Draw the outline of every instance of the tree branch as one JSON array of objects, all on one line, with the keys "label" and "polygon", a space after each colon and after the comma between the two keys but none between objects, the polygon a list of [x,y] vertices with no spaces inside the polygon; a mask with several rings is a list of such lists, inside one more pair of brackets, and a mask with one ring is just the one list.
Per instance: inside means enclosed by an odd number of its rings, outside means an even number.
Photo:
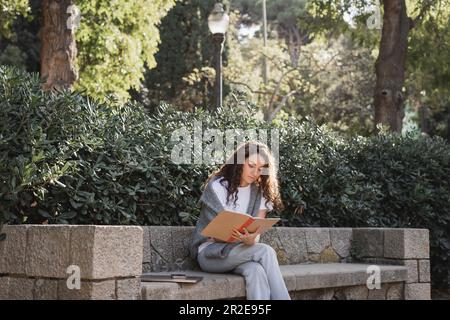
[{"label": "tree branch", "polygon": [[270,114],[267,120],[268,121],[270,122],[271,121],[275,118],[276,115],[286,103],[287,99],[292,95],[297,92],[296,90],[292,90],[292,91],[288,93],[288,94],[284,96],[282,100],[277,106],[274,111]]},{"label": "tree branch", "polygon": [[258,94],[268,95],[271,93],[265,92],[267,91],[253,90],[248,84],[241,82],[234,81],[228,80],[226,81],[231,84],[240,85],[244,86],[248,88],[250,92]]}]

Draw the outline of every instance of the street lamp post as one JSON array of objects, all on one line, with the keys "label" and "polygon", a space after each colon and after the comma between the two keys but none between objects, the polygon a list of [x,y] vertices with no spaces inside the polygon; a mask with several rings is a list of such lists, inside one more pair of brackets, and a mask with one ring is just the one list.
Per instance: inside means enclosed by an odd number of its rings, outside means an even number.
[{"label": "street lamp post", "polygon": [[225,34],[228,28],[229,22],[229,16],[225,12],[221,3],[216,3],[213,10],[208,18],[208,25],[209,29],[213,36],[214,50],[215,69],[216,73],[215,82],[215,105],[216,109],[221,108],[222,106],[222,57],[223,43],[225,38]]}]

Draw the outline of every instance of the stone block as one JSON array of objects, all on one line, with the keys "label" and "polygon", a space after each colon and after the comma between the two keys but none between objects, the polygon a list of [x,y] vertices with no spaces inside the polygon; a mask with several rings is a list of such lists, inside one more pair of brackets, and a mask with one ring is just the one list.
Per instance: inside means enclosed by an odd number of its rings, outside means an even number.
[{"label": "stone block", "polygon": [[406,269],[398,270],[386,270],[386,268],[382,266],[382,268],[381,279],[382,283],[389,282],[393,282],[406,281],[407,277],[407,273],[408,274]]},{"label": "stone block", "polygon": [[387,290],[386,297],[387,300],[402,300],[404,297],[404,284],[402,283],[393,283],[391,284],[390,284]]},{"label": "stone block", "polygon": [[274,249],[277,254],[277,258],[279,262],[280,266],[288,263],[289,259],[287,253],[283,247],[281,240],[279,236],[279,230],[278,232],[279,227],[275,227],[268,230],[260,236],[260,243],[264,243],[270,246]]},{"label": "stone block", "polygon": [[173,253],[173,261],[174,259],[172,270],[178,271],[179,270],[194,270],[196,267],[196,261],[190,258],[189,250],[189,246],[191,242],[191,238],[195,227],[171,227],[172,234],[171,234]]},{"label": "stone block", "polygon": [[333,296],[334,296],[335,290],[334,288],[323,288],[325,289],[321,289],[307,290],[290,293],[292,301],[293,300],[332,300]]},{"label": "stone block", "polygon": [[143,263],[151,263],[151,257],[150,238],[150,227],[146,226],[144,226],[142,227],[143,231]]},{"label": "stone block", "polygon": [[138,300],[140,299],[141,291],[141,282],[139,277],[135,277],[137,278],[121,279],[116,280],[116,295],[118,300]]},{"label": "stone block", "polygon": [[431,300],[431,288],[430,283],[413,283],[409,284],[405,284],[405,300]]},{"label": "stone block", "polygon": [[290,265],[285,265],[284,264],[282,273],[285,284],[289,292],[290,291],[295,291],[297,286],[296,285],[296,278],[295,267]]},{"label": "stone block", "polygon": [[407,278],[406,283],[415,283],[419,282],[418,262],[417,260],[404,260],[403,259],[402,264],[407,267]]},{"label": "stone block", "polygon": [[104,279],[118,277],[131,277],[140,276],[142,272],[143,242],[143,233],[142,228],[133,226],[75,226],[72,228],[71,241],[71,248],[70,265],[80,266],[81,279]]},{"label": "stone block", "polygon": [[306,243],[303,228],[295,228],[279,227],[267,231],[266,233],[262,235],[261,242],[268,244],[275,250],[280,265],[297,264],[306,262],[308,259],[307,254]]},{"label": "stone block", "polygon": [[328,247],[321,252],[323,253],[318,254],[314,253],[310,253],[308,254],[308,258],[309,262],[316,263],[332,263],[341,262],[341,259],[331,247]]},{"label": "stone block", "polygon": [[378,228],[354,228],[352,237],[353,241],[352,244],[354,253],[361,257],[383,257],[383,233],[384,229]]},{"label": "stone block", "polygon": [[430,282],[430,261],[428,260],[419,260],[419,282]]},{"label": "stone block", "polygon": [[429,259],[429,231],[426,229],[386,229],[385,234],[384,247],[385,245],[385,258],[408,259]]},{"label": "stone block", "polygon": [[143,282],[142,285],[142,300],[172,300],[177,299],[177,295],[181,287],[176,283],[154,282]]},{"label": "stone block", "polygon": [[66,280],[59,280],[58,287],[58,299],[63,300],[109,300],[116,299],[115,288],[115,280],[92,281],[86,280],[82,280],[80,285],[80,289],[69,289],[67,285]]},{"label": "stone block", "polygon": [[8,299],[9,291],[9,285],[10,277],[6,276],[0,276],[0,300],[4,300]]},{"label": "stone block", "polygon": [[366,286],[351,286],[353,287],[349,287],[341,288],[335,292],[335,296],[337,299],[342,300],[367,300],[368,298],[368,290]]},{"label": "stone block", "polygon": [[381,284],[380,288],[378,289],[376,288],[372,289],[368,289],[368,300],[386,300],[386,295],[388,287],[388,285],[386,284]]},{"label": "stone block", "polygon": [[0,241],[0,273],[6,273],[12,275],[25,275],[25,259],[27,232],[28,226],[16,225],[5,225],[2,231],[6,234],[6,238],[4,241]]},{"label": "stone block", "polygon": [[330,237],[330,233],[328,228],[304,228],[305,235],[308,253],[315,253],[319,254],[327,247],[331,245]]},{"label": "stone block", "polygon": [[26,259],[25,268],[27,276],[32,277],[64,278],[67,276],[66,271],[69,265],[70,253],[70,234],[71,226],[53,225],[31,225],[28,229]]},{"label": "stone block", "polygon": [[177,295],[177,299],[182,300],[211,300],[227,298],[229,295],[229,285],[228,276],[223,274],[212,274],[209,276],[205,276],[203,281],[194,284],[186,283],[181,283],[181,289]]},{"label": "stone block", "polygon": [[173,249],[172,232],[173,227],[163,226],[150,226],[149,229],[150,234],[151,262],[152,272],[158,272],[171,271],[174,265]]},{"label": "stone block", "polygon": [[56,300],[57,298],[57,292],[58,280],[48,279],[35,279],[34,284],[33,291],[33,295],[35,300]]},{"label": "stone block", "polygon": [[353,232],[351,228],[330,228],[330,235],[331,245],[334,250],[341,258],[345,258],[350,255],[350,251],[352,240]]},{"label": "stone block", "polygon": [[8,299],[15,300],[33,300],[33,292],[35,279],[22,277],[11,277],[9,281],[9,288]]},{"label": "stone block", "polygon": [[239,277],[239,279],[235,278],[230,278],[228,279],[229,285],[229,297],[232,299],[243,297],[246,297],[246,287],[242,277]]},{"label": "stone block", "polygon": [[[176,284],[176,286],[165,286],[167,283],[172,285],[175,283],[170,283],[142,282],[142,290],[143,300],[146,297],[151,300],[167,297],[163,299],[178,299],[182,300],[189,299],[197,300],[234,299],[244,297],[246,296],[246,291],[244,277],[231,273],[220,274],[222,273],[208,273],[196,271],[186,271],[186,275],[191,276],[199,276],[203,277],[203,280],[195,284],[181,283]],[[156,275],[162,275],[169,274],[166,272],[159,273],[153,273]]]}]

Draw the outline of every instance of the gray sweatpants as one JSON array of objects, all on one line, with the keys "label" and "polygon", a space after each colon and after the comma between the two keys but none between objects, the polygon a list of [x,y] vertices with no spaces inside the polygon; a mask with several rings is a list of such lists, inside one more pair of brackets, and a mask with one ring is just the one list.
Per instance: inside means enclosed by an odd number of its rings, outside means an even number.
[{"label": "gray sweatpants", "polygon": [[206,272],[217,273],[233,272],[245,276],[247,300],[291,300],[280,270],[275,250],[267,244],[259,243],[249,246],[242,243],[231,250],[226,258],[206,258],[201,251],[198,255],[198,262],[202,270]]}]

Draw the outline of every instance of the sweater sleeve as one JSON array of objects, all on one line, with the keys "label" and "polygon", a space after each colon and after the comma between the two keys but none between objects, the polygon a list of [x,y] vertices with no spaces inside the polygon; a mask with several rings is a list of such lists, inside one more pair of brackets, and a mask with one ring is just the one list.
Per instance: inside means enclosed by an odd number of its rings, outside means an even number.
[{"label": "sweater sleeve", "polygon": [[218,179],[212,182],[212,188],[215,193],[217,196],[220,202],[223,207],[226,207],[227,191],[224,185],[223,185],[218,181],[221,179]]}]

